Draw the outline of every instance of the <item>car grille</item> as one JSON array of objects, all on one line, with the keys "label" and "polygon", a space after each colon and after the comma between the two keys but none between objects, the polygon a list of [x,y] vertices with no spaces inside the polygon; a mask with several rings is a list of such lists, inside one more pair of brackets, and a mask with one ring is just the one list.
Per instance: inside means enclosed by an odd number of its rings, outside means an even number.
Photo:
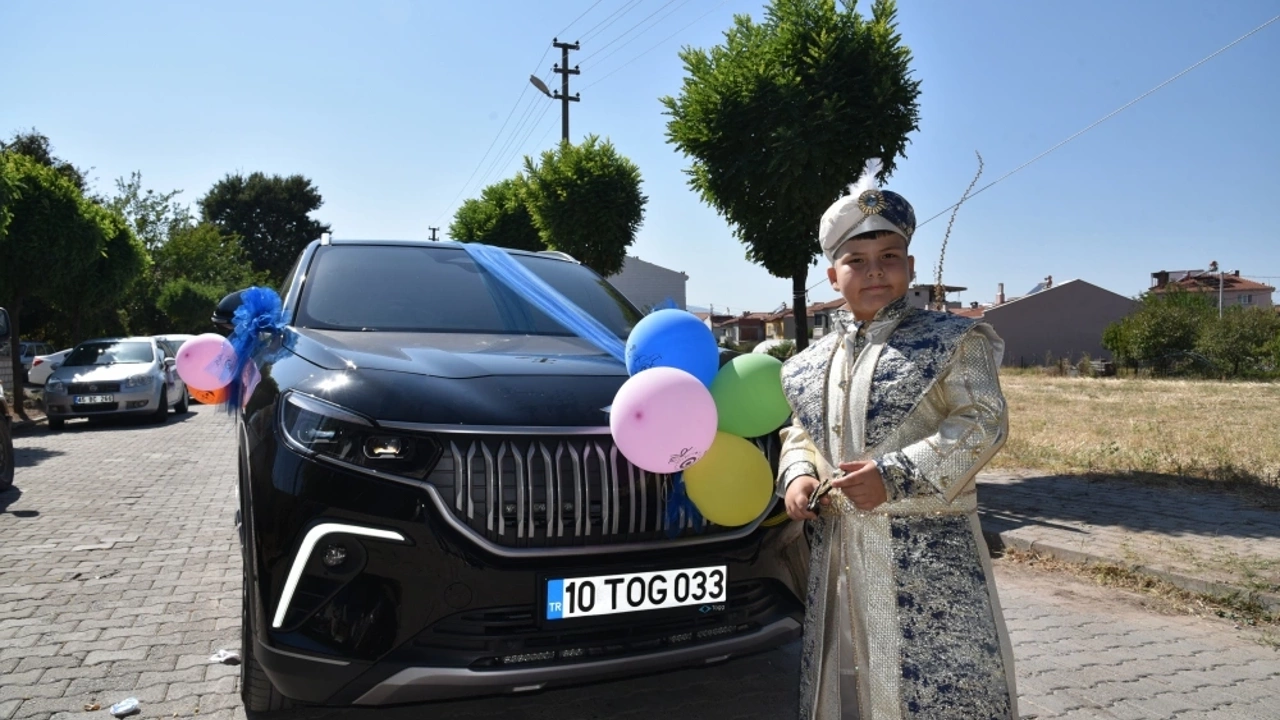
[{"label": "car grille", "polygon": [[101,382],[99,383],[72,383],[67,385],[69,394],[91,394],[96,393],[119,392],[121,389],[121,382]]},{"label": "car grille", "polygon": [[[676,520],[677,528],[670,528],[665,508],[671,489],[671,476],[646,472],[629,463],[607,435],[529,436],[437,435],[444,452],[426,479],[439,491],[455,516],[475,533],[500,546],[523,548],[548,548],[658,541],[686,535],[709,534],[731,530],[708,523],[700,529],[684,514]],[[754,440],[775,468],[780,447],[776,434]]]},{"label": "car grille", "polygon": [[753,579],[729,584],[727,606],[721,611],[706,613],[694,611],[682,617],[656,619],[625,615],[567,628],[541,621],[534,606],[499,607],[466,611],[444,618],[416,637],[412,646],[431,663],[449,666],[465,666],[479,670],[534,664],[561,664],[596,661],[609,657],[624,656],[713,641],[755,630],[783,615],[800,613],[799,604],[774,580]]}]

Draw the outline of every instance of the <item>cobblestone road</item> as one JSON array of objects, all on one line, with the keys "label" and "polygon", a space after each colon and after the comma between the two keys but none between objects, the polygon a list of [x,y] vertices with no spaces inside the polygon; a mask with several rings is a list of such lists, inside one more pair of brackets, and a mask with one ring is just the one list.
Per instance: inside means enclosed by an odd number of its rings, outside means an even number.
[{"label": "cobblestone road", "polygon": [[[166,426],[70,423],[61,434],[41,429],[17,437],[17,488],[0,495],[0,720],[53,717],[110,718],[105,710],[85,713],[85,704],[109,705],[131,695],[142,702],[141,718],[242,718],[236,667],[208,663],[209,655],[221,648],[237,648],[239,636],[239,557],[231,521],[234,500],[232,423],[212,408],[195,406],[192,414],[171,417]],[[1017,660],[1023,714],[1059,718],[1280,719],[1280,653],[1258,634],[1221,621],[1151,613],[1123,594],[1016,566],[997,570]],[[797,647],[793,646],[713,667],[516,698],[502,697],[422,707],[377,710],[325,709],[295,713],[300,718],[370,720],[505,718],[512,720],[678,717],[682,720],[794,717]]]}]

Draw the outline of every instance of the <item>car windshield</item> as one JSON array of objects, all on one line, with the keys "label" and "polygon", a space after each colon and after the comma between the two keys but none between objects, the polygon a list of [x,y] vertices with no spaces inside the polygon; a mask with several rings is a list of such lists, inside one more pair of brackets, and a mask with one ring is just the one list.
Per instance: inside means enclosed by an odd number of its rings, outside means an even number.
[{"label": "car windshield", "polygon": [[78,345],[67,357],[63,363],[63,367],[104,365],[134,363],[149,363],[154,361],[154,353],[151,343],[137,341],[125,342],[105,341],[101,342],[88,342]]},{"label": "car windshield", "polygon": [[[309,268],[296,322],[301,327],[334,330],[484,333],[499,334],[572,335],[570,331],[528,303],[488,273],[482,273],[462,249],[455,247],[364,245],[340,245],[321,248]],[[639,314],[614,288],[584,266],[554,258],[517,254],[511,256],[617,335],[624,338],[639,319]]]}]

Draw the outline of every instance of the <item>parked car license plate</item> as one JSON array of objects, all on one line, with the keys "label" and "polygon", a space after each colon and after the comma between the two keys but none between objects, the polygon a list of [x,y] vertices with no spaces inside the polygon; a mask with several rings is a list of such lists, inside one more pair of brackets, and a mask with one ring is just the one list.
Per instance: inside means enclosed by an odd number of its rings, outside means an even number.
[{"label": "parked car license plate", "polygon": [[110,403],[115,401],[113,395],[85,395],[83,396],[74,396],[73,400],[74,404],[89,404]]},{"label": "parked car license plate", "polygon": [[553,620],[586,617],[707,604],[723,604],[727,596],[727,566],[715,566],[676,570],[547,580],[546,619]]}]

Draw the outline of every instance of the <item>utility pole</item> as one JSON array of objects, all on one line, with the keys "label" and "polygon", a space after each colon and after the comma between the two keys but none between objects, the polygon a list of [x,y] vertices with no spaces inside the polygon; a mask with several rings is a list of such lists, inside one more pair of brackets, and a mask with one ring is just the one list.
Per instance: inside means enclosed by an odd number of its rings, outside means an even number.
[{"label": "utility pole", "polygon": [[431,236],[430,240],[435,241],[437,240],[437,231],[440,229],[437,227],[429,227],[430,233],[431,231]]},{"label": "utility pole", "polygon": [[562,141],[569,142],[569,103],[580,101],[580,94],[569,95],[569,75],[580,75],[580,69],[576,65],[570,70],[569,65],[569,50],[580,50],[580,43],[560,43],[557,38],[553,38],[553,47],[561,49],[562,53],[562,62],[553,66],[553,72],[562,75],[562,83],[561,90],[554,93],[551,98],[561,100],[562,104]]},{"label": "utility pole", "polygon": [[1210,266],[1210,272],[1218,273],[1218,311],[1219,319],[1221,319],[1223,315],[1223,276],[1224,274],[1220,269],[1217,261],[1211,261]]}]

